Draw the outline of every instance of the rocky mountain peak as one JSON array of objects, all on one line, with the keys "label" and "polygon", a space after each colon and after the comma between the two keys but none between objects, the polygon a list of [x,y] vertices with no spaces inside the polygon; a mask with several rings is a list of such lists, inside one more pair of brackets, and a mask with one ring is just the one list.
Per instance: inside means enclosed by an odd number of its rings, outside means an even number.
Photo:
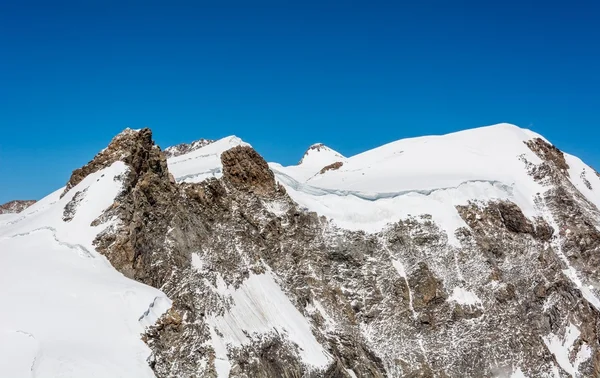
[{"label": "rocky mountain peak", "polygon": [[[156,377],[436,377],[557,376],[589,377],[600,375],[599,311],[600,217],[597,176],[579,176],[592,169],[532,132],[506,124],[448,135],[401,140],[347,159],[319,143],[310,148],[301,166],[268,165],[256,150],[229,137],[170,160],[154,143],[150,130],[126,130],[85,166],[74,172],[71,187],[85,177],[120,160],[118,173],[108,179],[115,187],[100,216],[92,222],[95,252],[103,254],[125,276],[160,289],[169,299],[167,310],[153,302],[139,319],[149,320],[142,338],[151,351],[148,363]],[[102,179],[56,203],[76,215],[58,219],[59,225],[77,226],[77,212],[98,200]],[[30,237],[40,230],[37,220],[30,228],[0,228],[0,243]],[[76,246],[72,242],[60,240],[61,246]],[[169,172],[176,172],[177,183]]]},{"label": "rocky mountain peak", "polygon": [[336,161],[341,161],[345,160],[345,157],[336,151],[330,148],[322,143],[315,143],[308,148],[299,162],[298,165],[319,165],[323,166],[332,163]]},{"label": "rocky mountain peak", "polygon": [[267,163],[253,148],[246,146],[237,146],[222,153],[221,160],[223,167],[223,178],[238,189],[249,190],[263,195],[272,194],[277,188],[274,175]]},{"label": "rocky mountain peak", "polygon": [[14,200],[0,205],[0,214],[19,213],[35,203],[36,203],[36,200]]},{"label": "rocky mountain peak", "polygon": [[90,174],[107,167],[117,161],[122,161],[126,163],[136,170],[142,169],[144,165],[153,164],[158,170],[158,165],[166,166],[166,158],[161,154],[162,158],[161,163],[151,157],[159,156],[157,148],[152,140],[152,133],[150,129],[146,128],[139,130],[134,130],[127,128],[112,139],[108,146],[100,152],[88,163],[82,167],[74,170],[67,184],[63,195],[82,180]]}]

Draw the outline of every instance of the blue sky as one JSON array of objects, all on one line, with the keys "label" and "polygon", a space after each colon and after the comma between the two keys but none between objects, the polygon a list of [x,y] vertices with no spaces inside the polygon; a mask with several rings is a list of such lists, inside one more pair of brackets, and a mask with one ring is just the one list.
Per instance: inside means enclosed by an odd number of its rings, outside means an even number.
[{"label": "blue sky", "polygon": [[600,127],[600,29],[597,25],[600,6],[592,2],[431,1],[397,2],[287,2],[218,2],[90,1],[69,2],[0,2],[0,203],[16,198],[40,198],[65,184],[72,170],[86,163],[123,128],[152,127],[156,142],[163,147],[200,138],[217,138],[234,134],[251,143],[267,160],[290,164],[297,162],[309,144],[321,141],[348,156],[399,138],[448,132],[506,121],[530,128],[546,136],[560,148],[577,155],[596,168],[600,167]]}]

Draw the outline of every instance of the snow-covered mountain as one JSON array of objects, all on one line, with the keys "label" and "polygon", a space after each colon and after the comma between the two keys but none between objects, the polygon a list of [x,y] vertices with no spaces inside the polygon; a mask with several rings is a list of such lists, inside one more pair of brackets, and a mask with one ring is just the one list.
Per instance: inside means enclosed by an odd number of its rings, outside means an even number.
[{"label": "snow-covered mountain", "polygon": [[154,145],[149,129],[123,131],[87,165],[74,171],[67,185],[18,214],[0,214],[0,247],[2,323],[0,370],[9,376],[70,377],[400,377],[600,377],[600,175],[580,160],[557,149],[541,135],[512,125],[500,124],[451,134],[399,140],[348,158],[322,144],[311,145],[297,166],[268,163],[248,144],[234,136],[167,149],[167,154]]}]

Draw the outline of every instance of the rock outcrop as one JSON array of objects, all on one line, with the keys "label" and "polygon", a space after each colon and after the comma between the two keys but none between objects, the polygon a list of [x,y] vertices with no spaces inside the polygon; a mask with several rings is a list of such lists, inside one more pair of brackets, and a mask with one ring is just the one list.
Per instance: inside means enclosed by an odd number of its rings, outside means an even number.
[{"label": "rock outcrop", "polygon": [[322,174],[323,174],[328,171],[332,170],[336,170],[342,167],[343,166],[343,162],[335,162],[333,163],[328,165],[322,168],[319,173]]},{"label": "rock outcrop", "polygon": [[273,193],[277,188],[274,175],[267,163],[255,150],[250,147],[244,146],[237,146],[224,152],[221,157],[224,179],[234,186],[238,189],[251,191],[263,195],[268,195]]}]

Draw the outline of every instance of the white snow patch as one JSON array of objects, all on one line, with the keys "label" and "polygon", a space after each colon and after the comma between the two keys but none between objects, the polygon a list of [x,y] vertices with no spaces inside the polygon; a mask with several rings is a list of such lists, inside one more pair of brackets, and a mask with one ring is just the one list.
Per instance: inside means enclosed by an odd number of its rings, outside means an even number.
[{"label": "white snow patch", "polygon": [[526,376],[520,368],[518,368],[512,372],[510,376],[510,378],[527,378]]},{"label": "white snow patch", "polygon": [[270,272],[260,275],[252,274],[237,290],[218,282],[218,290],[232,299],[234,305],[222,316],[213,316],[208,321],[209,325],[220,332],[223,336],[220,342],[224,345],[238,347],[251,342],[250,336],[258,336],[272,332],[286,335],[288,339],[298,345],[300,356],[303,362],[310,366],[317,367],[324,367],[329,363],[330,357],[313,335],[310,323],[296,308],[281,289]]},{"label": "white snow patch", "polygon": [[561,250],[559,257],[564,257],[563,261],[567,264],[567,269],[562,271],[580,290],[584,298],[598,310],[600,310],[600,300],[592,290],[590,285],[584,285],[579,277],[577,272],[575,268],[571,266],[566,257]]},{"label": "white snow patch", "polygon": [[210,329],[211,340],[211,344],[215,352],[215,359],[214,363],[218,378],[228,378],[231,368],[231,364],[229,360],[227,352],[227,348],[223,340],[218,336],[213,327],[209,327]]},{"label": "white snow patch", "polygon": [[480,306],[482,302],[476,294],[466,289],[459,287],[455,287],[451,295],[448,299],[449,301],[453,301],[462,305],[476,306]]},{"label": "white snow patch", "polygon": [[200,257],[198,253],[192,253],[192,266],[199,272],[203,272],[205,271],[204,262],[202,258]]},{"label": "white snow patch", "polygon": [[413,320],[418,318],[418,313],[414,310],[413,301],[413,297],[408,280],[408,278],[405,267],[404,266],[401,262],[393,258],[392,259],[392,264],[393,266],[396,270],[400,277],[404,279],[406,286],[408,290],[409,298],[409,307],[411,310],[413,316]]},{"label": "white snow patch", "polygon": [[[94,249],[93,240],[110,222],[94,227],[89,225],[108,208],[123,188],[119,177],[127,172],[126,164],[119,161],[104,169],[89,175],[61,198],[63,187],[14,217],[0,219],[0,293],[0,303],[6,304],[0,312],[0,356],[0,371],[7,377],[35,376],[50,377],[154,377],[147,361],[150,351],[140,338],[146,326],[153,323],[170,305],[170,301],[158,290],[126,278],[114,269],[107,260]],[[65,206],[77,193],[84,191],[72,220],[66,223],[62,218]]]},{"label": "white snow patch", "polygon": [[[98,234],[109,226],[110,222],[94,227],[89,225],[113,204],[115,197],[122,191],[122,182],[117,178],[127,173],[127,166],[122,161],[117,161],[110,166],[89,175],[74,187],[60,199],[60,195],[64,189],[56,191],[24,211],[23,216],[12,222],[0,227],[0,237],[7,236],[23,235],[45,229],[50,231],[54,234],[56,239],[74,246],[78,247],[81,253],[95,258],[93,241]],[[84,192],[81,201],[77,206],[74,217],[69,223],[62,220],[64,208],[73,198],[77,192]]]},{"label": "white snow patch", "polygon": [[395,259],[392,259],[392,263],[394,267],[400,276],[404,278],[407,278],[406,272],[404,267],[402,263],[399,261]]},{"label": "white snow patch", "polygon": [[298,166],[308,170],[313,169],[313,174],[319,171],[324,167],[335,162],[342,162],[346,161],[346,157],[334,150],[320,143],[316,143],[309,147],[309,148],[305,153]]},{"label": "white snow patch", "polygon": [[288,210],[288,205],[282,202],[278,201],[265,201],[264,204],[266,209],[273,214],[279,217],[285,215]]},{"label": "white snow patch", "polygon": [[[99,259],[84,258],[69,245],[59,243],[51,231],[42,230],[24,236],[0,238],[0,287],[0,303],[5,304],[0,312],[0,363],[2,374],[8,377],[20,377],[34,367],[36,376],[51,377],[154,377],[153,373],[146,360],[150,354],[150,349],[139,339],[148,321],[143,321],[150,305],[158,298],[161,305],[153,313],[154,317],[158,316],[158,310],[164,310],[169,302],[160,291],[126,278],[108,264],[99,263]],[[6,356],[19,356],[12,359]]]},{"label": "white snow patch", "polygon": [[563,337],[551,333],[551,334],[542,338],[549,351],[555,356],[556,360],[562,369],[573,377],[579,377],[580,375],[578,371],[580,364],[584,362],[590,358],[592,354],[592,350],[586,343],[582,343],[574,361],[571,361],[571,355],[575,347],[575,343],[580,335],[579,329],[570,322],[569,326],[565,329],[565,333]]},{"label": "white snow patch", "polygon": [[172,301],[164,295],[159,295],[161,296],[156,297],[139,319],[140,324],[145,328],[154,325],[163,314],[169,310],[172,306]]}]

